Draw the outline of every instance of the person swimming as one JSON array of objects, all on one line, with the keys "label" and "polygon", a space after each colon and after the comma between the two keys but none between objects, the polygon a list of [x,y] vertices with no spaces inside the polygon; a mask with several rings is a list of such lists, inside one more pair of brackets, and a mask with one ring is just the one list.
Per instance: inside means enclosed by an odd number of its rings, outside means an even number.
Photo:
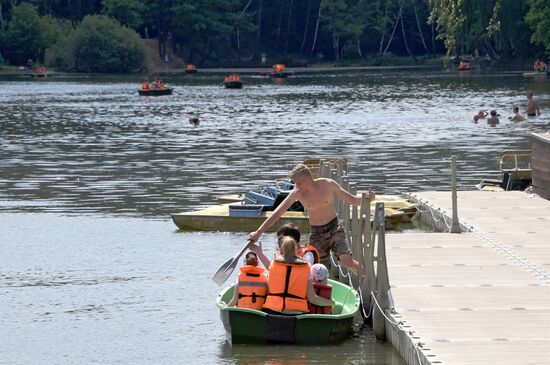
[{"label": "person swimming", "polygon": [[519,107],[515,106],[514,105],[513,110],[514,116],[507,118],[510,120],[514,122],[524,121],[528,118],[526,118],[519,112]]},{"label": "person swimming", "polygon": [[501,116],[495,111],[497,110],[491,110],[490,115],[491,115],[487,120],[487,124],[491,126],[495,126],[500,123],[499,122],[498,116]]},{"label": "person swimming", "polygon": [[474,123],[476,123],[481,119],[485,119],[487,117],[488,113],[484,110],[482,109],[473,117]]}]

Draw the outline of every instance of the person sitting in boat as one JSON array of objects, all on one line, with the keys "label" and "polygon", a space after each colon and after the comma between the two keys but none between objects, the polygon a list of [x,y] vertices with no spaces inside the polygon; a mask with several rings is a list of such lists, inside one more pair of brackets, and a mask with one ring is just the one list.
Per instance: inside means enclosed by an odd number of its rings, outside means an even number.
[{"label": "person sitting in boat", "polygon": [[527,120],[519,111],[519,107],[515,106],[514,105],[513,110],[514,116],[508,118],[512,121],[514,122],[518,122]]},{"label": "person sitting in boat", "polygon": [[[311,266],[310,272],[312,277],[313,289],[317,295],[324,298],[331,299],[332,293],[332,287],[328,283],[329,272],[325,265],[318,263]],[[319,306],[309,303],[309,309],[310,313],[317,314],[332,314],[332,307],[328,306]]]},{"label": "person sitting in boat", "polygon": [[141,88],[142,90],[146,90],[150,89],[150,85],[148,79],[145,79],[141,84]]},{"label": "person sitting in boat", "polygon": [[161,79],[157,77],[154,83],[156,89],[161,90],[165,89],[165,87]]},{"label": "person sitting in boat", "polygon": [[[274,255],[275,259],[280,253],[280,246],[284,238],[289,237],[293,238],[297,243],[297,249],[296,254],[298,257],[303,258],[310,266],[320,262],[320,257],[319,253],[315,247],[309,244],[303,246],[300,244],[301,234],[297,227],[292,223],[288,223],[281,226],[276,232],[277,240],[277,244],[276,251]],[[262,246],[250,245],[250,250],[256,253],[263,265],[267,268],[270,266],[271,262],[264,253],[261,247]]]},{"label": "person sitting in boat", "polygon": [[468,70],[470,69],[470,65],[469,61],[465,60],[461,60],[459,64],[459,69],[462,70]]},{"label": "person sitting in boat", "polygon": [[271,264],[269,268],[268,283],[268,294],[262,310],[267,313],[291,315],[305,313],[309,313],[308,302],[321,306],[332,306],[335,304],[334,300],[323,298],[315,294],[310,273],[310,268],[306,261],[296,256],[297,244],[293,238],[289,237],[285,237],[282,241],[281,246],[281,255],[276,258]]},{"label": "person sitting in boat", "polygon": [[500,123],[499,122],[498,116],[501,116],[495,111],[497,110],[491,110],[490,115],[491,115],[487,120],[487,124],[491,126],[495,126]]},{"label": "person sitting in boat", "polygon": [[474,123],[476,123],[481,119],[485,119],[489,113],[488,114],[485,110],[481,110],[473,117]]},{"label": "person sitting in boat", "polygon": [[296,253],[298,257],[302,258],[307,261],[310,266],[320,262],[320,257],[319,253],[315,247],[309,244],[303,245],[302,246],[300,242],[301,236],[300,232],[296,226],[292,223],[288,223],[280,227],[277,232],[277,236],[280,247],[280,243],[284,237],[290,237],[294,239],[297,243],[298,247]]},{"label": "person sitting in boat", "polygon": [[273,67],[273,72],[276,73],[280,73],[284,72],[285,66],[284,64],[275,64]]},{"label": "person sitting in boat", "polygon": [[264,269],[258,267],[258,256],[253,252],[248,252],[245,257],[244,261],[245,265],[241,267],[239,276],[235,285],[233,298],[227,305],[258,310],[261,310],[264,304],[267,294],[267,279]]},{"label": "person sitting in boat", "polygon": [[547,70],[547,66],[545,62],[539,59],[537,59],[534,64],[533,67],[535,71],[540,72],[546,72]]}]

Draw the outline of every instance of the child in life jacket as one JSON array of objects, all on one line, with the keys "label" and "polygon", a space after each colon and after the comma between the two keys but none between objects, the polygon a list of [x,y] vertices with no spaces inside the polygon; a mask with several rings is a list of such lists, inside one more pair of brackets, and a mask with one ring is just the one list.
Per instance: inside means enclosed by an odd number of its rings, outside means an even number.
[{"label": "child in life jacket", "polygon": [[280,245],[280,243],[283,237],[292,237],[298,244],[297,252],[297,256],[307,261],[310,266],[320,262],[319,254],[316,248],[311,245],[307,244],[305,246],[300,243],[301,234],[296,226],[292,223],[288,223],[280,227],[277,231],[277,237]]},{"label": "child in life jacket", "polygon": [[[332,286],[328,285],[328,281],[329,273],[327,267],[322,264],[319,263],[312,265],[310,270],[312,279],[313,287],[315,293],[319,296],[327,299],[331,299],[332,290]],[[332,306],[318,306],[308,302],[308,307],[311,314],[332,314]]]},{"label": "child in life jacket", "polygon": [[258,267],[258,256],[253,252],[248,252],[245,257],[244,264],[240,269],[240,273],[236,284],[235,285],[233,298],[231,300],[228,304],[228,306],[237,306],[237,307],[261,310],[265,301],[267,294],[267,278],[264,269]]},{"label": "child in life jacket", "polygon": [[[296,252],[296,256],[303,259],[311,266],[316,263],[320,263],[320,258],[319,253],[316,248],[308,244],[303,247],[300,243],[301,234],[297,227],[293,223],[289,223],[281,226],[276,232],[277,238],[277,246],[274,254],[273,259],[277,258],[280,254],[280,247],[282,240],[288,237],[292,238],[297,242],[298,246]],[[250,243],[248,247],[251,251],[255,252],[264,266],[269,269],[271,262],[271,260],[264,254],[261,242],[258,242],[258,244]]]}]

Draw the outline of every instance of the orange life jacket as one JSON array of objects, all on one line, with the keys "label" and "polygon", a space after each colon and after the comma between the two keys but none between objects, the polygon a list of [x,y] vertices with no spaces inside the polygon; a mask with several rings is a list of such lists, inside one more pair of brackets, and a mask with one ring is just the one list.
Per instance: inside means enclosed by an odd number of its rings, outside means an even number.
[{"label": "orange life jacket", "polygon": [[[313,286],[315,293],[319,296],[327,299],[331,299],[332,291],[332,286],[328,285],[323,285],[314,283]],[[332,306],[318,306],[308,302],[309,312],[315,314],[332,314]]]},{"label": "orange life jacket", "polygon": [[459,68],[460,69],[465,69],[470,68],[470,66],[469,62],[464,61],[460,61]]},{"label": "orange life jacket", "polygon": [[141,89],[143,90],[147,90],[149,87],[148,83],[147,82],[143,82],[141,85]]},{"label": "orange life jacket", "polygon": [[264,269],[251,265],[246,265],[240,268],[241,273],[238,278],[238,298],[237,307],[247,308],[261,310],[264,304],[268,289],[267,288],[267,278],[264,273]]},{"label": "orange life jacket", "polygon": [[297,253],[298,256],[302,258],[304,257],[304,256],[307,252],[311,252],[313,254],[314,258],[314,264],[319,263],[320,263],[320,257],[319,253],[315,247],[311,245],[306,245],[308,246],[298,248]]},{"label": "orange life jacket", "polygon": [[263,307],[279,312],[288,311],[298,311],[308,313],[307,296],[307,286],[309,274],[309,265],[306,263],[292,264],[288,264],[274,260],[271,264],[269,269],[268,288],[268,295]]}]

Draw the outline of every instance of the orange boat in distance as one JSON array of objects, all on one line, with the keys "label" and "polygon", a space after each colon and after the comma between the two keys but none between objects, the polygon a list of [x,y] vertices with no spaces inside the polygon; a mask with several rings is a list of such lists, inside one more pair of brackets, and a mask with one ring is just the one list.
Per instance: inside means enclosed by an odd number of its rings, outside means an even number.
[{"label": "orange boat in distance", "polygon": [[461,60],[459,64],[459,70],[470,70],[471,68],[470,63],[467,61],[465,61]]},{"label": "orange boat in distance", "polygon": [[197,73],[198,70],[196,69],[195,65],[191,64],[187,64],[187,65],[184,71],[187,74],[193,74]]},{"label": "orange boat in distance", "polygon": [[226,88],[234,89],[238,89],[242,88],[243,84],[239,75],[237,74],[231,74],[225,76],[224,81],[223,83]]},{"label": "orange boat in distance", "polygon": [[270,75],[271,77],[280,78],[285,78],[289,76],[290,74],[289,72],[285,71],[286,66],[283,64],[275,64],[272,69],[272,71]]}]

